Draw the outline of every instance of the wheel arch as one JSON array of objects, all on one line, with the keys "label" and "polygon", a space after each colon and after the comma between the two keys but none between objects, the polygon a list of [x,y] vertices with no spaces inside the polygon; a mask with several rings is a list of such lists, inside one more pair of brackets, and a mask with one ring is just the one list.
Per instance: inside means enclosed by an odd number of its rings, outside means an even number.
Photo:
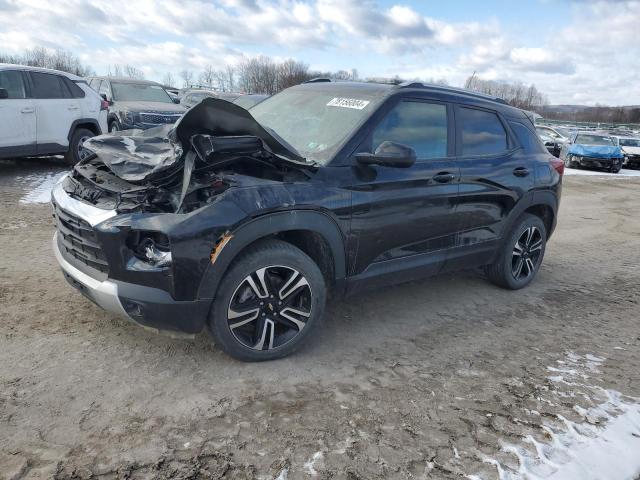
[{"label": "wheel arch", "polygon": [[328,284],[336,290],[343,288],[346,270],[345,242],[340,228],[330,216],[322,212],[294,210],[269,214],[251,220],[228,232],[220,238],[211,255],[212,260],[204,274],[198,290],[198,298],[214,298],[220,282],[234,260],[249,246],[266,238],[278,238],[294,245],[310,256],[319,267]]},{"label": "wheel arch", "polygon": [[547,235],[547,239],[549,238],[554,229],[555,223],[555,213],[551,207],[547,204],[536,204],[527,208],[523,213],[529,213],[539,217],[544,223]]},{"label": "wheel arch", "polygon": [[81,119],[77,119],[72,123],[68,134],[67,139],[70,143],[72,137],[77,129],[81,128],[85,128],[91,131],[96,135],[102,134],[101,128],[97,120],[92,118],[85,118]]}]

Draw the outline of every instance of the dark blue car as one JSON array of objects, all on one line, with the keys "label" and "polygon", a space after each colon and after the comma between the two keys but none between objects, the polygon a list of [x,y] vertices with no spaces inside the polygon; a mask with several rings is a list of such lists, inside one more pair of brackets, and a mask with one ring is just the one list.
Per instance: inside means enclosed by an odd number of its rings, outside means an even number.
[{"label": "dark blue car", "polygon": [[620,147],[611,135],[593,132],[577,132],[570,137],[569,142],[563,145],[560,155],[560,159],[563,160],[566,167],[585,167],[605,169],[613,173],[618,173],[622,167],[624,156]]}]

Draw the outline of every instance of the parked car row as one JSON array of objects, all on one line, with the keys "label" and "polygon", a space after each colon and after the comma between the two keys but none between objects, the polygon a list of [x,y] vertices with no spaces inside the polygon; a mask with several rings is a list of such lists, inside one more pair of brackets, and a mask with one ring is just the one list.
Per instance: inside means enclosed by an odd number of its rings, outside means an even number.
[{"label": "parked car row", "polygon": [[634,136],[632,130],[618,131],[608,131],[586,130],[568,127],[562,127],[543,125],[537,125],[536,130],[548,151],[555,156],[562,159],[566,167],[594,168],[603,169],[617,174],[623,167],[630,168],[640,168],[640,135]]},{"label": "parked car row", "polygon": [[146,129],[161,125],[174,124],[186,111],[208,96],[225,99],[248,109],[268,97],[264,95],[247,95],[239,93],[189,92],[180,98],[157,82],[113,77],[89,77],[85,79],[61,71],[0,63],[0,158],[51,155],[64,155],[68,164],[74,164],[89,155],[83,144],[93,136],[131,129]]}]

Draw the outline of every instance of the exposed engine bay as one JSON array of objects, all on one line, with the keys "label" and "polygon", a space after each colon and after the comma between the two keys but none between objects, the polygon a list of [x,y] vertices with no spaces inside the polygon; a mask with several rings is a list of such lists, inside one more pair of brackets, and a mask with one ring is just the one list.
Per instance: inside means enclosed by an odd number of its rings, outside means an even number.
[{"label": "exposed engine bay", "polygon": [[242,107],[220,99],[207,98],[187,112],[175,125],[161,126],[146,130],[132,130],[90,138],[84,146],[93,153],[75,166],[71,174],[64,180],[63,188],[70,196],[104,209],[114,209],[121,213],[142,212],[187,213],[212,202],[219,195],[245,177],[284,182],[306,179],[315,168],[315,164],[308,162],[274,132],[264,128]]}]

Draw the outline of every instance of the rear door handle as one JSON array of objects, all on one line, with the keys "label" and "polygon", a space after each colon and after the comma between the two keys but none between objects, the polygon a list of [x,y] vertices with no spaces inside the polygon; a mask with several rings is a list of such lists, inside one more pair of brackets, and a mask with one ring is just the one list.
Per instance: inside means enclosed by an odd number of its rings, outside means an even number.
[{"label": "rear door handle", "polygon": [[30,107],[26,107],[28,108],[23,108],[21,111],[21,113],[34,113],[35,109]]},{"label": "rear door handle", "polygon": [[68,110],[78,110],[79,108],[80,107],[74,106],[68,106]]},{"label": "rear door handle", "polygon": [[513,170],[513,174],[518,177],[524,177],[528,176],[530,172],[529,171],[526,167],[518,167]]},{"label": "rear door handle", "polygon": [[454,174],[447,172],[441,172],[433,176],[433,180],[439,183],[449,183],[453,181],[456,178]]}]

